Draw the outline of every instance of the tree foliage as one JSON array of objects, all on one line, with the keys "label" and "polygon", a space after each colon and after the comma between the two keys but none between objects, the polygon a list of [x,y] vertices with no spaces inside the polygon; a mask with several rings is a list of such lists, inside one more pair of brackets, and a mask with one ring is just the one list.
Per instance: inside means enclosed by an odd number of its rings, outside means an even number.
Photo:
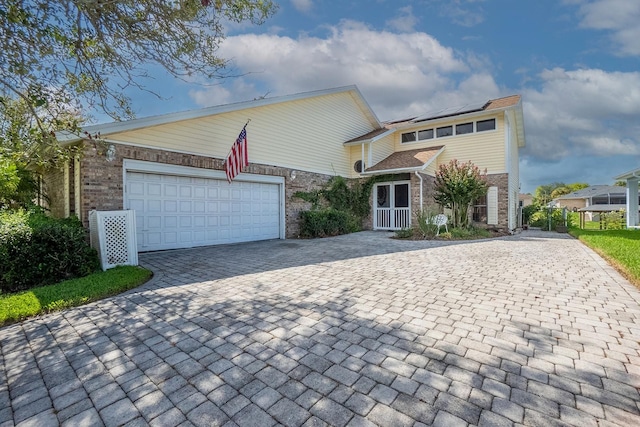
[{"label": "tree foliage", "polygon": [[225,35],[225,24],[245,22],[260,24],[277,10],[277,5],[270,0],[0,0],[0,175],[0,188],[3,194],[15,185],[15,171],[46,167],[66,160],[74,154],[60,147],[55,132],[65,131],[78,134],[87,111],[102,111],[116,120],[133,117],[130,98],[125,93],[130,87],[145,90],[149,66],[159,66],[176,78],[200,77],[208,81],[229,76],[227,61],[218,55],[218,48]]},{"label": "tree foliage", "polygon": [[533,202],[536,206],[543,207],[549,204],[552,200],[567,194],[589,187],[590,184],[578,182],[570,184],[566,184],[562,182],[555,182],[549,184],[541,185],[537,187],[534,193],[534,197]]},{"label": "tree foliage", "polygon": [[224,78],[227,61],[218,56],[218,48],[225,35],[224,24],[229,21],[238,23],[245,21],[260,24],[275,12],[277,7],[272,0],[60,0],[49,1],[29,0],[0,0],[0,62],[3,72],[0,81],[0,90],[4,96],[14,95],[26,101],[37,118],[36,109],[47,106],[52,99],[66,98],[85,102],[84,107],[97,107],[116,119],[132,115],[127,96],[122,92],[129,87],[145,88],[139,77],[147,77],[147,67],[154,64],[159,65],[175,77],[201,76],[207,79]]},{"label": "tree foliage", "polygon": [[473,201],[487,194],[488,185],[486,179],[486,170],[483,174],[479,168],[470,161],[465,163],[460,163],[455,159],[446,164],[441,164],[436,172],[435,183],[435,194],[434,199],[442,206],[452,210],[452,223],[454,227],[458,227],[465,228],[469,226],[469,207]]}]

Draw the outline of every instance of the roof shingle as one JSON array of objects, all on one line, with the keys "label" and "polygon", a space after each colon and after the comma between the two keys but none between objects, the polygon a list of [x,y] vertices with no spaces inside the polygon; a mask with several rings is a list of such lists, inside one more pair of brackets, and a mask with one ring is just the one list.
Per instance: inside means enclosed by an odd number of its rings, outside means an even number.
[{"label": "roof shingle", "polygon": [[365,172],[369,172],[384,171],[398,169],[408,169],[413,168],[418,169],[423,168],[425,164],[436,156],[443,147],[444,146],[436,146],[434,147],[396,152],[371,167],[366,169]]}]

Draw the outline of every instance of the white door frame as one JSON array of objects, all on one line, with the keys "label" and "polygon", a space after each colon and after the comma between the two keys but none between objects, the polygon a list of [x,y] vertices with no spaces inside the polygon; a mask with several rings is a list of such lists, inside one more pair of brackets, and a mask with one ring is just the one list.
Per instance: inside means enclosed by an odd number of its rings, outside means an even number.
[{"label": "white door frame", "polygon": [[[376,183],[373,188],[372,194],[373,200],[372,206],[373,212],[373,230],[397,230],[411,227],[411,187],[410,180],[404,180],[402,181],[393,181]],[[397,185],[406,185],[408,186],[408,207],[397,208],[395,205],[395,194],[394,187]],[[382,186],[389,186],[389,208],[379,208],[377,198],[378,188]]]}]

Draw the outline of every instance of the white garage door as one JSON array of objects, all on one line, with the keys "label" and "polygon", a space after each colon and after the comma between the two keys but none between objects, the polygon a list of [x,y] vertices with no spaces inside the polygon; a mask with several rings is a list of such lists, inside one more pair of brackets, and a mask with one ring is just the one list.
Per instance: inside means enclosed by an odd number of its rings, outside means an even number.
[{"label": "white garage door", "polygon": [[125,208],[135,210],[138,247],[138,251],[149,251],[271,239],[280,238],[280,193],[279,184],[235,181],[228,185],[227,180],[128,171],[126,177]]}]

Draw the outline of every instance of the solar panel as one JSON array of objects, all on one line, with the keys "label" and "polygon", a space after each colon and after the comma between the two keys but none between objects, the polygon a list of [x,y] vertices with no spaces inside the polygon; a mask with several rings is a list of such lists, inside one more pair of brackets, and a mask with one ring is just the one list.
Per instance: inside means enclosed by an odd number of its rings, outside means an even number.
[{"label": "solar panel", "polygon": [[466,113],[478,111],[482,110],[487,101],[483,102],[478,102],[466,104],[462,106],[450,107],[429,112],[414,119],[413,122],[418,122],[444,117]]}]

